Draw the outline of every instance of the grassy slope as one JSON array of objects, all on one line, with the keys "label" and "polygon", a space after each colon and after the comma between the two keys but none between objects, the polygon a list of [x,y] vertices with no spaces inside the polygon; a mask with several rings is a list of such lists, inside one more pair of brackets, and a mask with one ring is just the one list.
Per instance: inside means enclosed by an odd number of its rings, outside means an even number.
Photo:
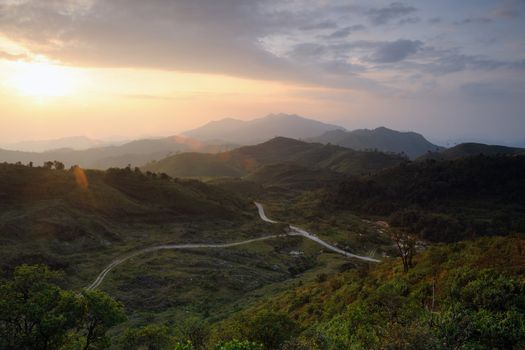
[{"label": "grassy slope", "polygon": [[[328,349],[348,348],[350,344],[357,348],[398,348],[425,349],[438,337],[443,336],[441,327],[449,320],[451,310],[467,312],[486,319],[503,317],[503,322],[481,334],[464,329],[471,339],[457,338],[450,342],[482,342],[478,349],[490,349],[489,343],[498,344],[503,337],[515,337],[508,331],[498,328],[510,324],[511,319],[505,320],[504,312],[516,312],[524,320],[525,304],[518,286],[525,289],[525,240],[523,236],[485,238],[446,245],[434,246],[415,258],[415,267],[405,274],[399,259],[385,261],[370,268],[359,268],[332,275],[280,293],[264,300],[215,326],[217,339],[230,336],[231,325],[260,312],[271,310],[287,314],[299,323],[306,339],[317,341]],[[465,316],[465,319],[452,321],[452,325],[462,331],[461,327],[467,327],[473,316]],[[444,330],[444,336],[454,337],[451,327]],[[500,293],[508,293],[508,299],[498,300],[504,296]],[[513,287],[506,283],[515,280]],[[484,327],[474,323],[471,327]],[[519,332],[517,328],[512,328],[514,332]],[[428,322],[433,317],[435,322]]]},{"label": "grassy slope", "polygon": [[398,164],[404,160],[403,157],[375,152],[360,152],[336,146],[308,143],[296,140],[279,137],[258,145],[242,147],[234,150],[213,155],[195,154],[181,154],[166,158],[160,161],[143,166],[144,170],[160,173],[164,172],[171,176],[206,177],[241,176],[252,172],[261,166],[287,162],[293,162],[301,166],[323,168],[347,174],[362,174],[376,171],[380,169]]},{"label": "grassy slope", "polygon": [[[78,289],[90,283],[101,270],[114,259],[136,249],[163,243],[231,242],[269,234],[281,233],[278,226],[260,221],[253,205],[248,199],[259,186],[246,181],[246,192],[229,180],[210,185],[194,180],[163,179],[152,175],[146,176],[129,170],[85,171],[88,187],[80,187],[74,172],[53,170],[0,164],[0,235],[2,242],[0,250],[0,265],[2,274],[9,274],[14,266],[24,263],[43,263],[66,272],[65,287]],[[334,271],[346,263],[344,258],[332,253],[325,253],[316,244],[298,237],[279,239],[228,249],[204,249],[184,251],[162,251],[135,257],[111,272],[100,288],[126,304],[131,324],[155,320],[170,322],[188,313],[205,318],[219,319],[265,296],[282,290],[299,281],[313,280],[319,271]],[[297,256],[290,252],[301,252]]]},{"label": "grassy slope", "polygon": [[135,247],[176,240],[197,241],[209,239],[210,231],[215,232],[216,240],[234,239],[228,231],[234,226],[251,225],[256,218],[249,202],[227,191],[192,180],[187,181],[152,178],[126,170],[88,171],[84,173],[89,186],[85,187],[78,184],[74,172],[2,164],[0,168],[0,235],[2,255],[0,261],[4,268],[10,270],[14,265],[26,262],[39,262],[65,268],[73,272],[73,277],[81,279],[75,283],[87,283],[87,279],[93,278],[93,271],[78,273],[79,264],[88,269],[98,270],[113,257]]}]

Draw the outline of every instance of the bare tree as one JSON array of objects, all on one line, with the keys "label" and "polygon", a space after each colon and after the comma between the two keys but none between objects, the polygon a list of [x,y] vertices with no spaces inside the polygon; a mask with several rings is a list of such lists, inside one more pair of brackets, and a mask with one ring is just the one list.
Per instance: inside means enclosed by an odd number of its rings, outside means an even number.
[{"label": "bare tree", "polygon": [[413,267],[413,257],[415,254],[415,249],[416,241],[414,237],[410,235],[406,232],[402,230],[395,229],[391,229],[391,237],[396,244],[397,247],[402,260],[404,272],[408,272],[409,268]]}]

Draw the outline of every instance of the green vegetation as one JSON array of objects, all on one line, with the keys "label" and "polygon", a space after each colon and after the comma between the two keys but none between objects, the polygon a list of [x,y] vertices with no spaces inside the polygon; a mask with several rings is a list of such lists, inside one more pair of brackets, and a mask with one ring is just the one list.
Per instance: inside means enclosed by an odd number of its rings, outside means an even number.
[{"label": "green vegetation", "polygon": [[483,155],[488,156],[514,155],[523,154],[525,153],[525,149],[519,148],[496,145],[489,145],[477,143],[463,143],[450,148],[441,150],[438,152],[429,152],[418,159],[421,160],[425,160],[429,159],[438,160],[453,160],[473,156]]},{"label": "green vegetation", "polygon": [[403,164],[368,177],[349,179],[326,191],[323,199],[319,201],[319,208],[330,200],[335,210],[351,210],[357,213],[387,217],[392,225],[402,228],[426,240],[448,242],[476,236],[491,235],[503,235],[513,232],[525,232],[525,156],[498,156],[494,157],[478,156],[458,160],[441,162],[431,161]]},{"label": "green vegetation", "polygon": [[85,291],[79,294],[61,289],[54,281],[58,280],[61,275],[41,265],[32,266],[22,265],[15,269],[12,279],[0,283],[0,349],[62,349],[66,348],[75,349],[94,349],[106,347],[109,343],[109,339],[106,335],[107,330],[125,319],[122,305],[101,292],[96,291],[92,292]]},{"label": "green vegetation", "polygon": [[217,326],[218,333],[227,337],[227,330],[236,330],[240,328],[247,334],[254,328],[250,324],[261,318],[260,314],[286,315],[299,326],[300,332],[296,333],[297,327],[287,333],[294,339],[279,338],[280,348],[287,349],[290,343],[303,344],[299,349],[521,349],[525,344],[525,262],[524,258],[525,240],[521,237],[497,237],[433,247],[415,257],[414,268],[405,274],[399,261],[386,262],[371,268],[354,269],[328,277],[282,293],[246,310]]},{"label": "green vegetation", "polygon": [[[334,147],[278,138],[261,145],[239,149],[219,156],[204,155],[219,165],[239,170],[243,177],[211,178],[207,183],[129,168],[87,172],[77,167],[66,170],[60,162],[50,162],[44,167],[1,164],[0,169],[0,243],[0,349],[152,349],[216,350],[455,349],[519,349],[525,347],[525,239],[525,158],[521,156],[479,156],[449,161],[412,161],[375,152],[356,152]],[[347,259],[299,236],[282,237],[235,247],[157,251],[136,255],[112,270],[96,292],[82,291],[109,262],[143,248],[168,243],[221,243],[285,233],[288,222],[298,226],[347,251],[376,257],[384,262],[374,265]],[[269,216],[280,224],[263,223],[256,215],[253,199],[262,200]],[[188,155],[190,161],[201,158]]]},{"label": "green vegetation", "polygon": [[325,169],[344,174],[366,174],[398,164],[407,158],[397,155],[390,155],[378,152],[372,152],[356,151],[338,146],[308,143],[292,139],[278,137],[258,145],[238,148],[231,151],[215,154],[190,153],[175,155],[147,165],[143,167],[144,170],[159,173],[165,173],[171,176],[184,177],[203,177],[207,178],[231,176],[236,177],[246,175],[262,166],[283,163],[294,163],[299,166]]}]

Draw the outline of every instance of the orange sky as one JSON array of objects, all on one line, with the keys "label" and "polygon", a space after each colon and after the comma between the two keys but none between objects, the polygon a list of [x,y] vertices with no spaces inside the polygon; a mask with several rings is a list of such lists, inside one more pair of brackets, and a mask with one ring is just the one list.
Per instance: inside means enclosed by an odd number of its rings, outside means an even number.
[{"label": "orange sky", "polygon": [[505,142],[523,142],[525,87],[524,3],[516,0],[501,2],[489,0],[476,4],[451,0],[386,2],[381,0],[348,2],[344,0],[319,1],[213,0],[188,1],[138,0],[0,0],[0,144],[24,140],[86,135],[94,138],[160,136],[176,134],[211,121],[227,117],[251,119],[274,113],[290,113],[341,125],[348,128],[387,126],[395,129],[419,131],[434,140],[470,139]]}]

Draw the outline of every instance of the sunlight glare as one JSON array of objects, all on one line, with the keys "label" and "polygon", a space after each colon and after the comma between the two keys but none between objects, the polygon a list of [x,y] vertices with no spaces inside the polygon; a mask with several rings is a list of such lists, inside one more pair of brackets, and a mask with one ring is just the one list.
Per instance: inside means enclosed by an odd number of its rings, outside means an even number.
[{"label": "sunlight glare", "polygon": [[14,70],[11,84],[21,95],[41,98],[44,97],[51,97],[68,96],[74,93],[78,81],[76,72],[72,69],[46,62],[18,62]]}]

